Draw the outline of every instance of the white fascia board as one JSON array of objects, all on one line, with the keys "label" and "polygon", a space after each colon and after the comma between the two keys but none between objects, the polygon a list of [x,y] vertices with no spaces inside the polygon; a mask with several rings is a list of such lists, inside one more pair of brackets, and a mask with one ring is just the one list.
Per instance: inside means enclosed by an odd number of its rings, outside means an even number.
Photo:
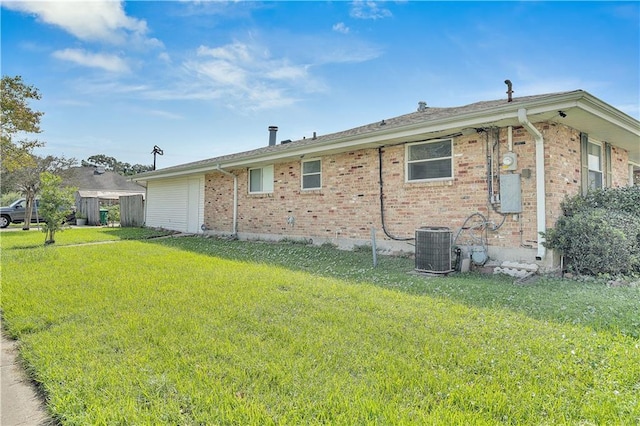
[{"label": "white fascia board", "polygon": [[183,169],[177,168],[179,169],[164,172],[158,169],[157,174],[146,176],[136,178],[135,176],[131,178],[132,181],[141,182],[145,182],[154,180],[170,178],[175,177],[186,177],[191,175],[195,176],[199,176],[205,173],[216,169],[216,164],[212,163],[211,165],[200,165],[194,168],[186,167]]}]

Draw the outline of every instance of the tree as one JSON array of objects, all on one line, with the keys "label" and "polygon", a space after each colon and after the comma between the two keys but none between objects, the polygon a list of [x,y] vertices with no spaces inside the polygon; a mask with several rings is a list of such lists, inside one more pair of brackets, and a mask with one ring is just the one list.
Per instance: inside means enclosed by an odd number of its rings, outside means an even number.
[{"label": "tree", "polygon": [[124,176],[129,176],[144,172],[153,170],[153,165],[146,165],[136,164],[132,165],[129,163],[119,161],[113,157],[102,154],[98,154],[89,157],[85,160],[82,160],[81,165],[84,167],[103,167],[107,170],[117,173]]},{"label": "tree", "polygon": [[16,136],[26,133],[40,133],[40,119],[44,113],[32,110],[29,106],[29,100],[39,100],[41,96],[37,88],[25,84],[20,76],[10,77],[3,75],[1,85],[0,115],[1,131],[1,139],[2,167],[3,171],[10,172],[17,170],[26,165],[33,165],[31,156],[33,149],[44,145],[44,143],[37,140],[24,139],[16,141]]},{"label": "tree", "polygon": [[72,166],[77,162],[74,158],[57,157],[53,156],[41,157],[30,155],[32,160],[31,165],[22,167],[13,173],[11,178],[17,183],[17,189],[23,194],[26,199],[25,221],[22,230],[29,230],[31,222],[32,207],[36,197],[40,190],[41,181],[40,175],[45,172],[49,172],[54,174]]},{"label": "tree", "polygon": [[45,244],[51,244],[55,243],[55,235],[57,231],[61,231],[64,222],[71,211],[74,204],[74,192],[78,189],[69,187],[63,188],[61,186],[62,179],[50,172],[45,172],[40,175],[41,196],[40,197],[39,212],[42,217],[44,222],[43,231],[46,235],[45,240]]}]

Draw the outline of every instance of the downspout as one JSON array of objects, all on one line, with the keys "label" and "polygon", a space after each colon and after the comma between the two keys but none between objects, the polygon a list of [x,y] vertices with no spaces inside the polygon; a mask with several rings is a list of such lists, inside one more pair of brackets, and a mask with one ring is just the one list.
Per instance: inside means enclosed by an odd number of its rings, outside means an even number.
[{"label": "downspout", "polygon": [[237,236],[237,227],[238,205],[238,179],[236,175],[225,170],[221,168],[221,167],[218,163],[214,169],[224,174],[233,178],[234,185],[233,204],[233,217],[232,234],[234,237]]},{"label": "downspout", "polygon": [[535,143],[536,173],[536,191],[537,213],[537,260],[543,260],[546,253],[546,249],[544,245],[545,240],[541,233],[546,231],[546,200],[544,156],[544,142],[543,135],[529,122],[526,109],[522,108],[518,110],[518,119],[521,125],[534,137]]}]

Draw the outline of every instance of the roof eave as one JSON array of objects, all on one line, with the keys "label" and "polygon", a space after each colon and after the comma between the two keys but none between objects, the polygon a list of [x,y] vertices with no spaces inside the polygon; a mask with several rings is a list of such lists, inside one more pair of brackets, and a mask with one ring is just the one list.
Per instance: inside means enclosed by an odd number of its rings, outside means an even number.
[{"label": "roof eave", "polygon": [[536,117],[574,108],[579,108],[614,124],[640,137],[640,122],[584,91],[578,90],[532,100],[508,102],[501,106],[438,119],[431,121],[384,128],[365,134],[346,135],[297,146],[291,145],[285,150],[252,153],[234,158],[226,159],[220,157],[196,164],[186,164],[182,167],[178,166],[165,171],[161,170],[144,173],[133,180],[144,181],[212,172],[217,168],[231,169],[281,161],[289,159],[349,150],[383,146],[396,143],[449,135],[466,128],[478,128],[496,126],[519,125],[518,110],[524,108],[533,122],[537,122]]}]

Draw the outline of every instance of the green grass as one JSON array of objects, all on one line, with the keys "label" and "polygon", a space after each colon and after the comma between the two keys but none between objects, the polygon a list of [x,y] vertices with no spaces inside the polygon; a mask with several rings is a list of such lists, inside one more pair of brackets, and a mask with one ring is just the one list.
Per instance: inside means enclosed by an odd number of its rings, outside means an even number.
[{"label": "green grass", "polygon": [[[20,342],[21,354],[31,374],[44,390],[50,412],[62,424],[637,424],[640,420],[640,343],[637,336],[640,289],[632,287],[615,288],[547,280],[528,286],[515,286],[507,279],[471,275],[429,279],[411,274],[412,260],[384,257],[375,270],[367,253],[349,253],[327,248],[190,238],[119,242],[114,244],[28,248],[2,233],[2,303],[4,326]],[[74,228],[60,235],[73,241]],[[96,240],[104,237],[95,229]]]},{"label": "green grass", "polygon": [[181,249],[227,259],[263,263],[323,276],[359,282],[364,282],[412,294],[444,298],[480,308],[505,308],[537,319],[577,325],[585,325],[597,330],[604,330],[640,338],[640,286],[610,288],[598,282],[589,283],[543,277],[534,284],[514,285],[514,279],[505,275],[485,276],[474,274],[459,274],[444,278],[428,278],[407,273],[413,270],[415,260],[408,258],[378,256],[379,267],[373,269],[371,252],[346,252],[327,247],[309,247],[296,244],[280,244],[233,241],[214,241],[197,237],[166,240],[162,243]]},{"label": "green grass", "polygon": [[[154,238],[172,234],[171,232],[144,228],[97,227],[68,228],[68,227],[56,233],[56,246],[60,246],[123,240],[138,240]],[[0,232],[0,240],[2,249],[32,249],[44,246],[45,233],[33,227],[28,231],[18,230]]]}]

